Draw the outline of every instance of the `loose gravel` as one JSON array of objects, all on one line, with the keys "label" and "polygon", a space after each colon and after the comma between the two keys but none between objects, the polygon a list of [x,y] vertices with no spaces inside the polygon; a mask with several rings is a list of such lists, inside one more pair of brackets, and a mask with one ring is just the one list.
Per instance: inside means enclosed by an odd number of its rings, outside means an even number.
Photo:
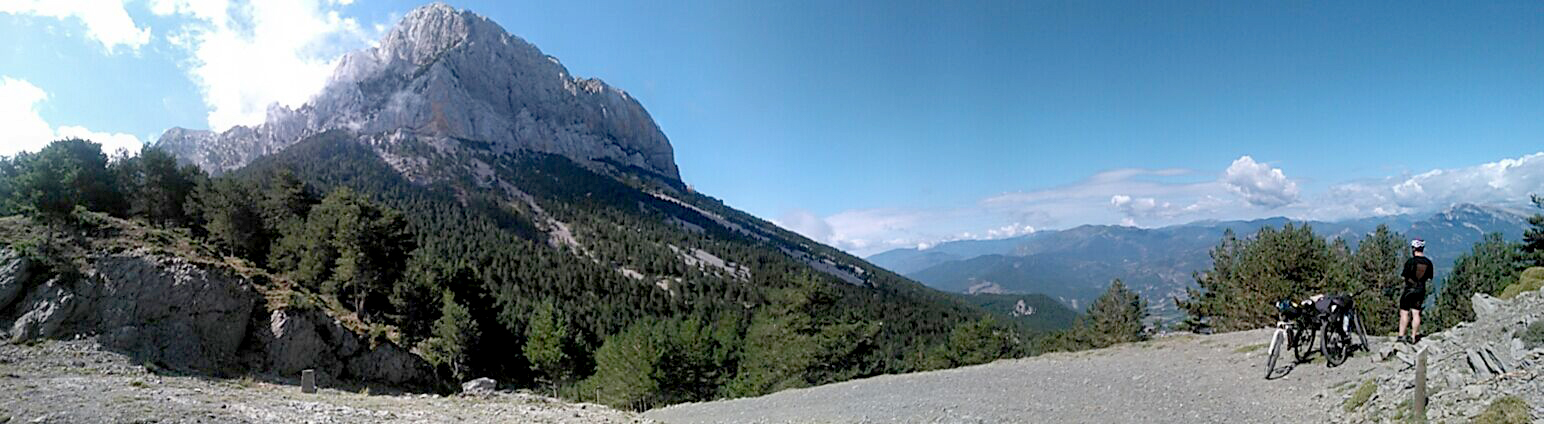
[{"label": "loose gravel", "polygon": [[496,392],[477,396],[440,396],[421,394],[382,394],[384,389],[349,389],[323,388],[313,394],[303,394],[295,383],[261,378],[227,379],[182,375],[134,363],[122,354],[102,350],[93,340],[45,341],[30,346],[0,343],[0,423],[506,423],[638,423],[653,422],[633,414],[593,404],[576,404],[527,393]]},{"label": "loose gravel", "polygon": [[1343,401],[1360,382],[1391,368],[1374,363],[1370,355],[1358,356],[1335,368],[1327,368],[1322,360],[1297,365],[1282,378],[1265,381],[1265,358],[1270,329],[1202,336],[1186,334],[1162,337],[1151,341],[1082,352],[1052,354],[948,370],[881,376],[810,388],[783,391],[761,397],[676,405],[646,412],[643,416],[669,423],[891,423],[1120,422],[1336,422]]}]

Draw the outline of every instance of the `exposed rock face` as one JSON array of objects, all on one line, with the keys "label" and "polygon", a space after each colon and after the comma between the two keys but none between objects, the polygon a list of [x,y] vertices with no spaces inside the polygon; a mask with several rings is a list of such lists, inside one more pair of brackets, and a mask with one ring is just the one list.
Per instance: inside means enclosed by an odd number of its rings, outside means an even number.
[{"label": "exposed rock face", "polygon": [[325,89],[300,109],[271,108],[266,122],[256,127],[236,127],[222,133],[172,128],[156,144],[209,171],[222,172],[241,167],[257,157],[283,149],[306,136],[332,129],[344,129],[366,134],[390,132],[403,129],[421,133],[482,141],[504,150],[525,149],[564,155],[580,162],[607,162],[638,167],[679,181],[671,145],[643,107],[631,96],[598,80],[575,78],[555,59],[486,18],[442,4],[431,4],[408,13],[377,47],[346,54]]},{"label": "exposed rock face", "polygon": [[[108,255],[93,261],[93,267],[80,276],[55,276],[36,286],[24,290],[27,294],[0,315],[10,319],[10,338],[14,341],[61,337],[74,334],[96,334],[103,345],[149,362],[160,362],[196,369],[218,369],[234,364],[246,332],[246,323],[258,298],[251,289],[237,278],[221,272],[207,270],[181,260],[139,255]],[[2,280],[26,280],[0,276]]]},{"label": "exposed rock face", "polygon": [[93,336],[105,348],[126,354],[137,360],[173,368],[217,372],[241,370],[295,377],[301,369],[315,368],[328,379],[344,378],[379,382],[402,386],[427,386],[432,380],[432,371],[423,360],[389,343],[367,347],[356,335],[323,312],[285,309],[268,311],[249,281],[228,271],[175,258],[133,252],[93,257],[80,275],[54,275],[40,282],[34,264],[9,249],[0,248],[0,326],[12,342],[74,336]]},{"label": "exposed rock face", "polygon": [[367,346],[351,331],[321,311],[284,309],[272,311],[264,325],[260,325],[256,335],[262,345],[260,356],[271,372],[282,375],[299,375],[302,369],[316,369],[319,374],[318,380],[324,386],[335,379],[346,378],[380,382],[397,385],[420,385],[432,379],[432,371],[425,362],[408,352],[389,343],[383,343],[374,347]]},{"label": "exposed rock face", "polygon": [[1518,337],[1527,326],[1544,319],[1544,291],[1523,292],[1512,300],[1500,300],[1484,294],[1475,294],[1472,299],[1476,321],[1463,323],[1440,333],[1430,335],[1413,348],[1399,344],[1385,351],[1380,357],[1399,359],[1388,364],[1398,370],[1375,379],[1378,388],[1370,401],[1346,419],[1355,422],[1385,422],[1397,415],[1408,413],[1401,404],[1412,397],[1414,371],[1410,368],[1416,361],[1417,349],[1425,349],[1428,356],[1428,420],[1433,421],[1465,421],[1475,416],[1496,399],[1508,395],[1518,396],[1531,406],[1534,417],[1544,417],[1544,385],[1537,384],[1544,375],[1544,347],[1528,347]]},{"label": "exposed rock face", "polygon": [[23,291],[25,282],[30,278],[29,268],[31,263],[18,253],[8,249],[0,249],[0,310],[4,309]]}]

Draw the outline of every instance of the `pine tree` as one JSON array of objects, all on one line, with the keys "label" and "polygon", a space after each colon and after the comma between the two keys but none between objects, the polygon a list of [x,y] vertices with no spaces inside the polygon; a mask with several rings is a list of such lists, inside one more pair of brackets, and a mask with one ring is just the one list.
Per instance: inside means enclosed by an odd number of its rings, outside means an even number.
[{"label": "pine tree", "polygon": [[332,192],[318,205],[310,210],[304,227],[290,225],[270,256],[278,270],[288,273],[302,285],[349,300],[353,310],[363,318],[367,313],[366,307],[369,299],[387,296],[402,275],[414,244],[403,216],[397,211],[377,205],[347,188]]},{"label": "pine tree", "polygon": [[976,321],[957,325],[949,337],[947,357],[952,365],[970,365],[990,362],[997,359],[1011,357],[1017,344],[1011,332],[997,324],[990,315]]},{"label": "pine tree", "polygon": [[[404,276],[393,286],[388,298],[393,310],[392,320],[402,333],[403,344],[413,345],[431,336],[432,326],[441,309],[438,300],[446,287],[465,284],[471,284],[468,272],[461,269],[447,270],[438,265],[436,259],[416,251],[409,262]],[[464,277],[458,281],[457,276]]]},{"label": "pine tree", "polygon": [[472,346],[476,344],[482,333],[467,308],[456,301],[453,294],[446,292],[442,298],[441,317],[435,321],[432,332],[433,336],[421,343],[419,348],[425,359],[436,365],[447,365],[456,380],[466,380],[469,376],[468,360]]},{"label": "pine tree", "polygon": [[270,231],[279,232],[281,228],[290,223],[304,220],[310,208],[317,202],[308,192],[304,183],[298,179],[293,172],[286,168],[274,173],[268,181],[268,185],[263,191],[259,206],[266,225]]},{"label": "pine tree", "polygon": [[179,167],[174,156],[162,149],[156,148],[146,148],[135,158],[121,161],[123,175],[120,179],[131,194],[129,198],[130,214],[143,217],[154,224],[163,225],[185,225],[188,221],[185,204],[195,189],[202,174],[196,167],[188,166]]},{"label": "pine tree", "polygon": [[79,139],[66,139],[52,142],[35,154],[19,156],[18,173],[13,190],[24,209],[32,212],[44,220],[55,223],[66,223],[78,205],[90,210],[122,214],[122,198],[111,185],[112,178],[107,170],[108,161],[99,144]]},{"label": "pine tree", "polygon": [[195,188],[187,204],[188,212],[199,217],[202,223],[202,227],[210,241],[225,249],[225,253],[237,256],[251,258],[260,258],[266,253],[267,243],[263,238],[261,218],[254,210],[251,200],[251,189],[241,182],[230,178],[218,178],[202,182]]},{"label": "pine tree", "polygon": [[596,372],[582,384],[582,393],[597,393],[597,402],[619,407],[651,407],[659,390],[659,383],[654,377],[663,351],[659,346],[655,325],[652,321],[645,320],[635,323],[619,333],[606,338],[605,342],[596,352]]},{"label": "pine tree", "polygon": [[1136,293],[1128,289],[1120,279],[1114,279],[1104,294],[1095,299],[1089,308],[1084,322],[1087,331],[1085,335],[1095,348],[1121,343],[1144,340],[1146,336],[1143,322],[1147,315],[1147,303]]},{"label": "pine tree", "polygon": [[1403,281],[1401,275],[1403,262],[1408,258],[1404,235],[1390,230],[1385,224],[1380,224],[1373,232],[1361,240],[1349,266],[1355,277],[1353,285],[1341,291],[1355,296],[1355,304],[1361,313],[1368,332],[1374,334],[1385,334],[1395,330],[1397,314],[1391,312],[1396,309],[1398,298],[1402,293]]},{"label": "pine tree", "polygon": [[556,384],[568,380],[570,373],[570,359],[567,353],[569,334],[568,324],[551,302],[544,302],[536,310],[527,326],[526,341],[523,352],[531,364],[534,371],[545,377],[546,381]]},{"label": "pine tree", "polygon": [[[1530,226],[1524,233],[1521,249],[1533,266],[1544,266],[1544,211],[1533,215],[1528,218]],[[1535,194],[1530,196],[1532,202],[1536,207],[1544,209],[1544,196]]]},{"label": "pine tree", "polygon": [[[1276,301],[1334,290],[1336,268],[1343,264],[1329,244],[1306,225],[1297,226],[1290,223],[1279,229],[1269,227],[1261,228],[1252,239],[1238,239],[1229,232],[1212,252],[1213,265],[1210,270],[1195,274],[1199,288],[1187,290],[1186,300],[1175,299],[1176,305],[1187,313],[1187,328],[1203,325],[1222,331],[1244,330],[1269,325],[1275,321],[1277,315],[1272,307]],[[1349,281],[1349,274],[1342,274],[1341,281]]]},{"label": "pine tree", "polygon": [[16,158],[0,155],[0,216],[8,216],[19,212],[19,207],[16,203],[17,198],[15,185],[18,172]]}]

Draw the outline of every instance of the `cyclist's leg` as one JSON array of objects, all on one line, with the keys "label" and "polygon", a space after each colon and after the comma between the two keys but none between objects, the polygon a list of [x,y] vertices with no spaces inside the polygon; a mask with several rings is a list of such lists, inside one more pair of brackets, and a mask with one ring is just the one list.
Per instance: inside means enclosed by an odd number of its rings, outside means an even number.
[{"label": "cyclist's leg", "polygon": [[1398,337],[1402,339],[1404,336],[1406,327],[1409,323],[1409,318],[1410,318],[1408,310],[1401,309],[1399,312],[1399,316]]}]

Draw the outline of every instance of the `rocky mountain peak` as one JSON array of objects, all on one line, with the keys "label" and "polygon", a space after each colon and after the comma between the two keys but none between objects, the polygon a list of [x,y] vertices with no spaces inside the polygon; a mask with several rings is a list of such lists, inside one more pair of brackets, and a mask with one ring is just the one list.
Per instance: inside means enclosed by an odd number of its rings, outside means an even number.
[{"label": "rocky mountain peak", "polygon": [[526,150],[563,155],[578,162],[602,166],[636,167],[676,181],[680,179],[670,143],[640,103],[625,92],[594,78],[575,78],[557,60],[483,16],[438,2],[410,11],[375,47],[345,54],[323,91],[298,109],[271,107],[265,123],[254,127],[238,126],[222,133],[175,128],[166,132],[156,144],[213,173],[236,169],[261,156],[281,150],[311,135],[341,128],[361,135],[406,132],[485,142],[496,151]]},{"label": "rocky mountain peak", "polygon": [[[504,31],[485,18],[469,12],[459,11],[444,3],[436,2],[412,10],[382,39],[378,50],[384,57],[404,60],[417,65],[427,64],[444,52],[465,42],[473,32],[475,27],[491,26],[502,34]],[[483,27],[477,29],[487,31]]]}]

